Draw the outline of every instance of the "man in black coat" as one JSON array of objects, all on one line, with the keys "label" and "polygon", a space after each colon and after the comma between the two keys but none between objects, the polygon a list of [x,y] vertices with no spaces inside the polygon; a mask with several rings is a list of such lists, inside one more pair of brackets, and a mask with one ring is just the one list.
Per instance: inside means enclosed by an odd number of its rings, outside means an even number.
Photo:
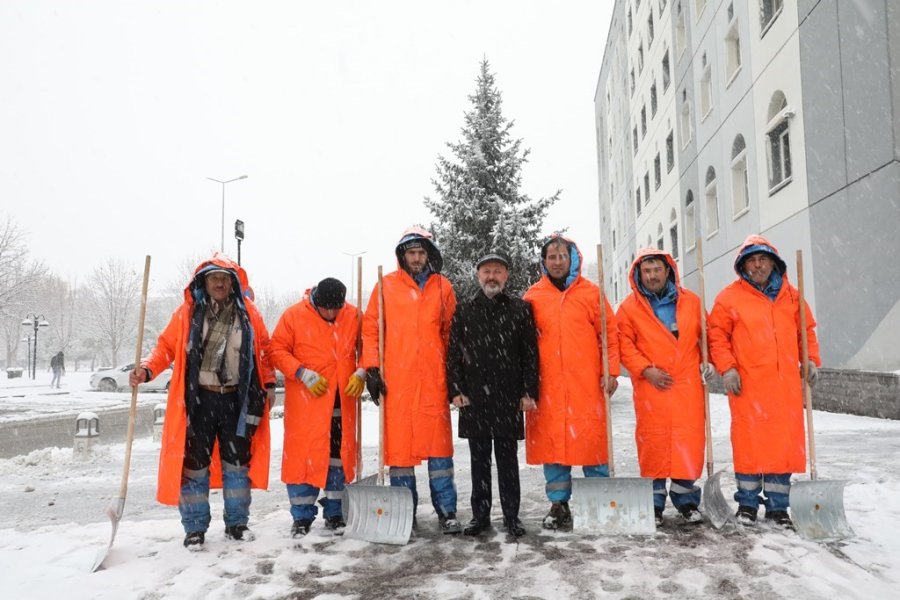
[{"label": "man in black coat", "polygon": [[458,437],[468,439],[471,457],[473,517],[463,534],[474,536],[490,528],[491,492],[491,445],[496,456],[500,497],[506,531],[517,538],[525,533],[519,518],[520,490],[518,460],[518,440],[524,439],[523,411],[535,409],[538,395],[538,363],[536,330],[530,305],[521,299],[507,294],[503,289],[509,275],[507,259],[495,253],[481,257],[476,266],[481,290],[471,299],[458,306],[452,322],[447,367],[448,389],[451,402],[460,409]]}]

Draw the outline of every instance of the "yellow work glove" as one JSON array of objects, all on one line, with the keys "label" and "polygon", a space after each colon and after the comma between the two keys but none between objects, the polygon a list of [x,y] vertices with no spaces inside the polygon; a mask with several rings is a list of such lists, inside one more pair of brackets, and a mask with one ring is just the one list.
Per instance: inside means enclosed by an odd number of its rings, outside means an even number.
[{"label": "yellow work glove", "polygon": [[303,368],[298,370],[297,377],[299,379],[308,387],[313,396],[319,397],[326,392],[328,388],[328,381],[322,376],[311,369]]},{"label": "yellow work glove", "polygon": [[359,396],[363,391],[365,384],[365,370],[359,367],[350,377],[345,389],[345,394],[355,397]]}]

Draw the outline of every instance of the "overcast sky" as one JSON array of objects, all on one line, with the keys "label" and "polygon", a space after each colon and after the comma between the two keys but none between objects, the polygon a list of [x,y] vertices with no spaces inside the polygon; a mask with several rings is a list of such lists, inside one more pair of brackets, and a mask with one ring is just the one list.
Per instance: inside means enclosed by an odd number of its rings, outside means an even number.
[{"label": "overcast sky", "polygon": [[457,140],[482,56],[489,60],[503,95],[503,114],[516,122],[512,133],[532,150],[521,190],[536,199],[563,188],[562,198],[545,223],[546,232],[566,226],[584,251],[599,240],[593,98],[611,15],[613,1],[295,2],[67,2],[4,0],[0,5],[0,207],[25,230],[32,254],[63,278],[84,283],[93,267],[112,255],[131,262],[140,271],[145,253],[153,256],[152,281],[157,291],[179,278],[185,259],[209,255],[221,242],[221,186],[206,179],[249,178],[226,185],[225,251],[236,257],[233,223],[238,217],[247,223],[241,258],[257,293],[301,290],[329,275],[349,283],[352,253],[364,251],[364,288],[373,285],[377,263],[394,270],[393,247],[406,225],[431,222],[422,198],[433,194],[436,156],[448,153],[445,143]]}]

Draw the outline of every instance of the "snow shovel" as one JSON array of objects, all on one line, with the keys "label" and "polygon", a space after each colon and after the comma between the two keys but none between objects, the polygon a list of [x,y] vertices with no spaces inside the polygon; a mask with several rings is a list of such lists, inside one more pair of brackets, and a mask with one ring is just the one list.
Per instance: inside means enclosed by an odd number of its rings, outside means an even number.
[{"label": "snow shovel", "polygon": [[[733,513],[721,489],[720,478],[725,471],[724,469],[715,472],[714,467],[708,382],[704,381],[703,386],[706,432],[707,479],[703,487],[703,502],[705,514],[715,529],[720,529],[727,523],[733,519]],[[705,309],[705,283],[701,236],[698,236],[696,242],[697,260],[699,280],[699,292],[701,303],[701,353],[704,372],[708,364],[707,319]]]},{"label": "snow shovel", "polygon": [[827,541],[843,539],[854,535],[845,515],[843,500],[843,492],[846,481],[839,480],[819,481],[817,475],[815,441],[814,436],[811,387],[808,382],[808,371],[809,357],[802,257],[802,251],[797,249],[797,271],[800,309],[800,330],[802,357],[802,380],[807,426],[809,457],[810,481],[800,481],[793,484],[790,491],[790,505],[795,529],[804,538],[815,541]]},{"label": "snow shovel", "polygon": [[[653,501],[652,479],[639,477],[633,478],[616,478],[615,474],[610,400],[606,386],[601,384],[606,416],[609,478],[572,478],[573,510],[573,524],[578,531],[595,531],[608,534],[651,535],[656,531]],[[603,269],[602,244],[597,246],[601,334],[601,355],[603,372],[606,377],[609,372]]]},{"label": "snow shovel", "polygon": [[[138,388],[136,385],[132,390],[129,418],[125,448],[126,452],[118,497],[112,499],[105,511],[111,522],[112,529],[108,547],[98,550],[91,572],[95,572],[101,567],[113,545],[119,522],[123,515],[126,497],[136,416]],[[145,258],[145,262],[136,349],[135,354],[135,369],[140,368],[145,318],[148,290],[149,272],[151,258],[148,254]]]},{"label": "snow shovel", "polygon": [[[378,473],[346,486],[346,495],[348,503],[347,520],[344,536],[376,543],[399,545],[407,544],[411,534],[414,515],[414,509],[411,490],[405,487],[384,486],[384,442],[385,396],[381,395],[379,405],[379,462]],[[384,304],[382,266],[378,266],[378,300],[379,364],[382,375],[384,374]]]},{"label": "snow shovel", "polygon": [[[361,358],[362,350],[362,338],[361,334],[362,328],[363,313],[361,305],[362,301],[362,255],[357,258],[357,299],[358,321],[357,344],[357,357]],[[357,399],[357,416],[356,439],[357,444],[356,469],[356,482],[358,483],[362,478],[363,467],[362,458],[362,393]]]}]

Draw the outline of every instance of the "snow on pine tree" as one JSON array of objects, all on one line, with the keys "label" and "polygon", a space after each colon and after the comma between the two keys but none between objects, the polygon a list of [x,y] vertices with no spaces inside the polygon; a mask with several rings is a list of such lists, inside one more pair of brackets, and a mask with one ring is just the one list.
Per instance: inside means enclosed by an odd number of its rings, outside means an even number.
[{"label": "snow on pine tree", "polygon": [[461,141],[447,144],[456,160],[438,156],[437,175],[433,182],[437,192],[437,199],[426,198],[425,203],[435,218],[431,228],[444,258],[444,273],[452,282],[460,299],[470,298],[478,289],[474,266],[480,257],[490,252],[499,252],[509,257],[511,273],[506,288],[510,293],[521,294],[540,277],[539,256],[542,224],[548,208],[559,199],[560,191],[549,197],[535,200],[520,192],[522,166],[526,161],[530,150],[521,148],[522,139],[512,139],[510,132],[514,122],[504,119],[501,109],[501,95],[486,59],[481,62],[475,93],[468,96],[473,108],[465,113]]}]

